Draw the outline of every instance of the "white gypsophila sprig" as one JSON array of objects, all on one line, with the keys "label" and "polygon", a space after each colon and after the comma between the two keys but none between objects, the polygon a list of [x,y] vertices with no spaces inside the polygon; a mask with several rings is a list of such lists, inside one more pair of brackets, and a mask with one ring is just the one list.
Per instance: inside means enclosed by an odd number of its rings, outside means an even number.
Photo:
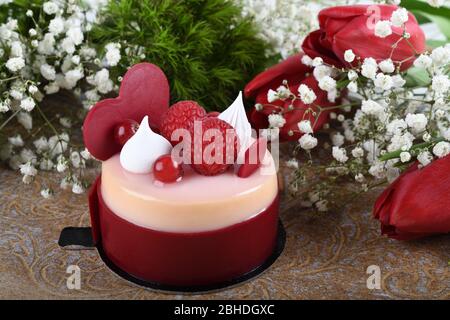
[{"label": "white gypsophila sprig", "polygon": [[[40,105],[45,95],[49,95],[64,89],[72,90],[76,94],[80,91],[79,86],[91,74],[94,80],[90,84],[89,93],[82,95],[82,102],[85,107],[93,105],[105,94],[117,88],[106,68],[117,66],[122,57],[120,53],[121,44],[111,43],[104,48],[104,65],[96,62],[103,59],[88,42],[86,34],[98,20],[98,13],[107,4],[107,0],[85,0],[77,2],[69,0],[51,0],[43,2],[42,7],[33,7],[7,11],[7,19],[0,27],[0,37],[2,41],[0,48],[0,88],[4,93],[0,99],[0,115],[4,114],[5,118],[0,118],[0,130],[18,122],[22,127],[8,134],[0,149],[1,160],[9,163],[10,167],[22,173],[24,183],[30,183],[40,170],[52,170],[64,172],[64,182],[61,187],[69,184],[76,193],[85,190],[87,185],[83,178],[83,170],[90,159],[89,153],[82,147],[74,147],[71,135],[75,119],[63,116],[53,110],[48,110]],[[51,188],[42,188],[41,195],[47,199],[53,192]],[[1,3],[6,11],[10,1]],[[84,116],[84,112],[73,112],[80,117]]]},{"label": "white gypsophila sprig", "polygon": [[[341,70],[325,64],[317,59],[306,58],[301,61],[314,69],[313,74],[322,90],[330,90],[334,88],[347,88],[347,95],[340,100],[341,105],[333,106],[328,116],[331,122],[324,127],[329,133],[329,142],[323,143],[323,148],[329,152],[332,160],[321,167],[314,168],[313,159],[302,165],[308,167],[302,170],[301,166],[296,172],[306,172],[301,176],[296,176],[292,184],[298,190],[311,187],[306,177],[309,170],[329,181],[324,188],[332,189],[330,181],[345,176],[361,184],[362,190],[367,190],[381,183],[390,183],[417,160],[420,169],[431,164],[434,160],[450,156],[450,45],[447,44],[415,56],[414,71],[420,75],[421,81],[411,81],[411,74],[401,70],[400,66],[390,58],[382,60],[367,57],[363,60],[354,55],[352,48],[346,49],[343,59],[352,65]],[[394,12],[390,20],[382,23],[378,31],[383,38],[390,35],[389,27],[403,27],[409,18],[406,11],[400,8]],[[306,159],[314,155],[309,151],[319,145],[306,123],[299,123],[299,131],[304,134],[299,140],[299,149],[307,154]],[[344,112],[349,106],[355,110],[352,116],[347,117]],[[315,116],[316,120],[322,113],[318,112]],[[304,201],[311,203],[308,199]]]},{"label": "white gypsophila sprig", "polygon": [[280,54],[283,59],[290,55],[299,51],[303,40],[309,32],[318,29],[319,25],[317,17],[320,10],[326,7],[342,4],[356,3],[358,1],[339,0],[335,1],[327,0],[323,0],[319,2],[314,2],[306,0],[235,0],[243,6],[242,14],[246,17],[251,16],[259,27],[260,37],[273,45],[268,54]]}]

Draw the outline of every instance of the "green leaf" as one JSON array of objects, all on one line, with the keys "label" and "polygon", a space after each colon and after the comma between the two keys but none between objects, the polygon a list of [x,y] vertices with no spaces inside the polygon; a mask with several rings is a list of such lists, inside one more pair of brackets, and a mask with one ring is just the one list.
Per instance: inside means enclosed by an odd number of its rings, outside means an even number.
[{"label": "green leaf", "polygon": [[417,21],[419,24],[423,24],[431,22],[428,17],[426,17],[423,13],[423,12],[416,10],[411,10],[411,14],[412,12],[414,16],[415,16]]},{"label": "green leaf", "polygon": [[444,45],[448,43],[448,40],[427,40],[426,42],[427,46],[434,48],[436,48]]},{"label": "green leaf", "polygon": [[416,0],[402,0],[401,2],[401,6],[409,10],[410,11],[416,11],[437,16],[440,16],[446,19],[450,19],[450,8],[443,6],[438,8],[430,6],[428,3],[422,1]]},{"label": "green leaf", "polygon": [[450,39],[450,19],[441,16],[425,13],[421,13],[428,18],[438,26],[440,30],[445,36],[448,39]]},{"label": "green leaf", "polygon": [[[223,110],[234,100],[238,92],[257,74],[266,68],[272,60],[264,54],[271,46],[258,36],[258,26],[249,18],[242,17],[241,7],[236,4],[237,1],[219,0],[111,0],[102,14],[102,24],[94,26],[89,34],[89,38],[99,51],[103,51],[106,44],[112,42],[120,42],[124,48],[129,46],[132,50],[124,56],[120,65],[110,69],[111,78],[124,74],[126,67],[141,60],[141,53],[145,55],[145,60],[154,63],[163,69],[170,83],[172,103],[181,100],[195,100],[209,110]],[[138,55],[135,51],[141,51]]]},{"label": "green leaf", "polygon": [[406,85],[408,87],[427,86],[429,85],[431,81],[430,77],[428,73],[425,69],[415,67],[411,67],[407,72],[406,77],[405,75]]}]

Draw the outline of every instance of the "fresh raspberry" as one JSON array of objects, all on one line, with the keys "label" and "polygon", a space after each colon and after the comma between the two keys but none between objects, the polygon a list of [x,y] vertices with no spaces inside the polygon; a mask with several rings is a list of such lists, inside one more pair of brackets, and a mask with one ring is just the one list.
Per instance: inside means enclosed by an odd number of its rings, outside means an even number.
[{"label": "fresh raspberry", "polygon": [[166,139],[170,141],[173,146],[179,143],[183,139],[177,140],[173,140],[171,139],[173,131],[177,129],[184,129],[189,130],[195,120],[199,120],[206,116],[206,112],[197,102],[193,101],[180,101],[170,107],[162,121],[161,126],[161,133]]},{"label": "fresh raspberry", "polygon": [[233,127],[223,120],[213,117],[207,117],[200,121],[196,121],[190,130],[191,136],[191,167],[200,174],[207,176],[213,176],[224,172],[236,161],[239,145],[239,141],[236,133]]},{"label": "fresh raspberry", "polygon": [[214,111],[210,111],[212,112],[208,112],[206,116],[209,117],[218,117],[220,114],[220,112]]}]

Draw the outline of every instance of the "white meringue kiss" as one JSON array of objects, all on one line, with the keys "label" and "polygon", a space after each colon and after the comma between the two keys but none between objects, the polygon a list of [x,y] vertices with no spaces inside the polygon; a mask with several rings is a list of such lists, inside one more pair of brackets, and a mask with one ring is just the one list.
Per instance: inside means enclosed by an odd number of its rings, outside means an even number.
[{"label": "white meringue kiss", "polygon": [[169,141],[160,135],[153,132],[150,127],[148,121],[148,116],[145,116],[142,121],[136,133],[126,142],[121,151],[120,156],[120,162],[122,167],[129,172],[139,174],[144,174],[152,172],[152,168],[155,161],[159,156],[170,153],[172,148],[172,147]]},{"label": "white meringue kiss", "polygon": [[233,126],[240,141],[241,146],[246,149],[250,143],[252,131],[251,126],[248,120],[242,98],[242,92],[239,92],[238,96],[232,104],[217,117],[224,121]]},{"label": "white meringue kiss", "polygon": [[242,92],[239,92],[238,96],[232,104],[217,117],[224,121],[233,126],[239,139],[240,145],[240,150],[238,154],[238,163],[240,163],[239,161],[245,151],[249,146],[252,141],[252,129],[247,117],[242,97]]}]

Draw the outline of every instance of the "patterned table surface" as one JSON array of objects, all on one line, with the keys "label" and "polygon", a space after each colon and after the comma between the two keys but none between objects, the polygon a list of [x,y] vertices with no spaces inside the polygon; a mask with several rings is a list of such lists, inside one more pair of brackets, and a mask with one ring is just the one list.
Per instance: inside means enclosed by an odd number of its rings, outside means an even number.
[{"label": "patterned table surface", "polygon": [[[121,279],[104,266],[95,250],[72,251],[59,249],[57,242],[61,229],[66,226],[88,226],[89,220],[86,197],[63,193],[49,201],[40,197],[38,182],[28,185],[22,185],[20,174],[0,168],[0,299],[38,298],[59,299],[207,299],[381,299],[450,299],[450,234],[412,242],[400,242],[380,236],[378,223],[371,218],[371,205],[377,196],[377,192],[365,195],[348,205],[342,212],[316,216],[310,212],[282,203],[281,217],[287,232],[286,247],[282,255],[270,269],[257,278],[236,287],[217,292],[198,295],[173,295],[140,288]],[[81,270],[81,290],[68,290],[66,282],[69,275],[66,270],[69,265],[78,265]],[[379,266],[381,273],[381,289],[367,289],[367,268],[372,265]],[[50,180],[54,178],[50,175],[39,179]]]}]

